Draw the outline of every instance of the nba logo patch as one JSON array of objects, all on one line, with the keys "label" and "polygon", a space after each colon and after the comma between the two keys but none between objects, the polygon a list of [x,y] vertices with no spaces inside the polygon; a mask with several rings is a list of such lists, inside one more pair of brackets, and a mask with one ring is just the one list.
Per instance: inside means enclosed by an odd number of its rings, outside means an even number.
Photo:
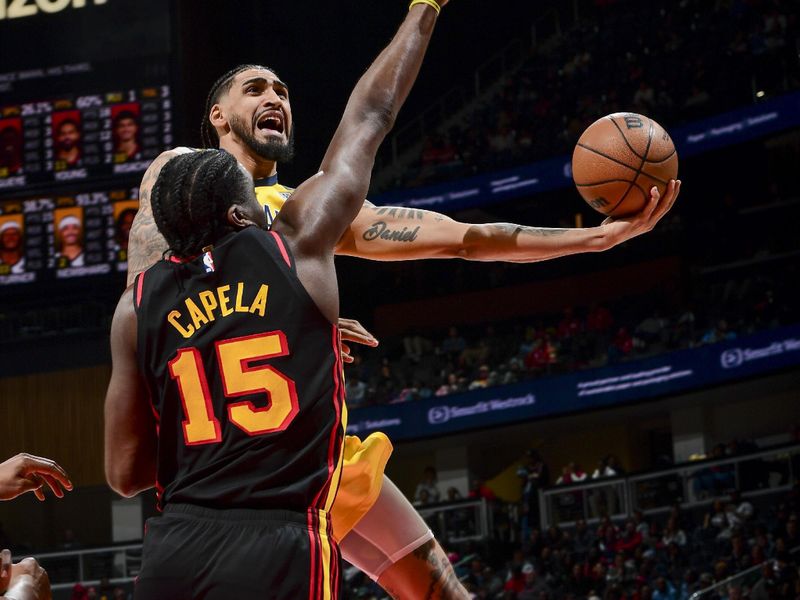
[{"label": "nba logo patch", "polygon": [[215,271],[215,266],[214,262],[213,257],[210,251],[204,252],[203,261],[206,273],[210,273]]}]

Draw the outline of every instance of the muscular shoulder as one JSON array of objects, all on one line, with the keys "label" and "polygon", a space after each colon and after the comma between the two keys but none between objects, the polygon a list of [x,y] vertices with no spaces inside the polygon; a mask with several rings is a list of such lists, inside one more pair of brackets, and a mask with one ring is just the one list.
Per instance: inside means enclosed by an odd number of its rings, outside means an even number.
[{"label": "muscular shoulder", "polygon": [[159,174],[164,165],[176,156],[196,151],[195,149],[184,147],[178,147],[163,152],[151,163],[144,175],[142,181],[140,188],[149,191]]}]

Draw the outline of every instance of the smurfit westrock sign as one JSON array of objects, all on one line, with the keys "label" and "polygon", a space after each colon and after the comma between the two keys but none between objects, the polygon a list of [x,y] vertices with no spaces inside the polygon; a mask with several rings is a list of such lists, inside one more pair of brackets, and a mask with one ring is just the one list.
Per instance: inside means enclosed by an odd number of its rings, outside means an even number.
[{"label": "smurfit westrock sign", "polygon": [[447,405],[431,407],[428,411],[428,423],[432,425],[438,425],[446,423],[452,420],[505,410],[516,409],[525,406],[531,406],[535,404],[536,399],[534,394],[530,393],[524,396],[502,399],[495,399],[478,402],[472,405],[466,406],[451,406]]},{"label": "smurfit westrock sign", "polygon": [[796,352],[800,351],[800,339],[796,338],[791,338],[773,342],[769,345],[757,348],[744,348],[738,347],[730,348],[721,353],[720,358],[720,364],[725,369],[735,369],[749,362],[782,355],[791,352]]}]

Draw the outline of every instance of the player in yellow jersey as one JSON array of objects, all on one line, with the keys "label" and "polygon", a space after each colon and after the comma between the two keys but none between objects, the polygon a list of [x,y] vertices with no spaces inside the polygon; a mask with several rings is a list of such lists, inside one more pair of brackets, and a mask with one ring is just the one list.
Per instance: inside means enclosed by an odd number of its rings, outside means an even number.
[{"label": "player in yellow jersey", "polygon": [[[603,251],[652,229],[671,207],[679,190],[673,181],[662,199],[654,187],[648,207],[639,215],[625,219],[608,219],[600,227],[563,229],[540,228],[503,223],[473,225],[457,222],[449,217],[429,211],[402,208],[376,207],[367,202],[337,246],[337,254],[387,261],[433,258],[460,258],[479,261],[535,262],[576,253]],[[445,555],[413,507],[382,473],[392,447],[384,434],[374,434],[362,441],[349,435],[345,447],[341,484],[331,515],[344,558],[366,572],[396,598],[466,598]],[[208,98],[203,129],[204,144],[229,151],[254,177],[258,199],[265,208],[268,220],[274,218],[293,191],[277,182],[277,164],[290,160],[293,152],[291,107],[288,87],[271,69],[258,65],[243,65],[225,74],[213,85]],[[140,209],[130,233],[128,282],[160,258],[167,246],[155,227],[149,203],[150,190],[161,168],[171,157],[192,149],[180,148],[163,153],[150,167],[141,182]],[[344,339],[373,345],[377,343],[356,321],[340,323]],[[399,236],[370,236],[369,230],[378,226],[394,231],[406,227],[418,230],[415,239],[400,241]]]}]

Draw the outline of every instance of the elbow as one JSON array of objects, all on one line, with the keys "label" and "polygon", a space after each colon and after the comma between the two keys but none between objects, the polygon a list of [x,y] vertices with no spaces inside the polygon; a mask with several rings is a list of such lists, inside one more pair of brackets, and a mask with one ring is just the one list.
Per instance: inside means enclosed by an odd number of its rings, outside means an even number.
[{"label": "elbow", "polygon": [[149,488],[154,487],[155,483],[155,473],[144,473],[142,467],[129,466],[106,463],[105,474],[107,483],[112,490],[119,495],[125,498],[130,498]]},{"label": "elbow", "polygon": [[115,475],[107,474],[106,479],[109,486],[113,491],[124,498],[131,498],[138,494],[140,490],[139,488],[132,479]]}]

